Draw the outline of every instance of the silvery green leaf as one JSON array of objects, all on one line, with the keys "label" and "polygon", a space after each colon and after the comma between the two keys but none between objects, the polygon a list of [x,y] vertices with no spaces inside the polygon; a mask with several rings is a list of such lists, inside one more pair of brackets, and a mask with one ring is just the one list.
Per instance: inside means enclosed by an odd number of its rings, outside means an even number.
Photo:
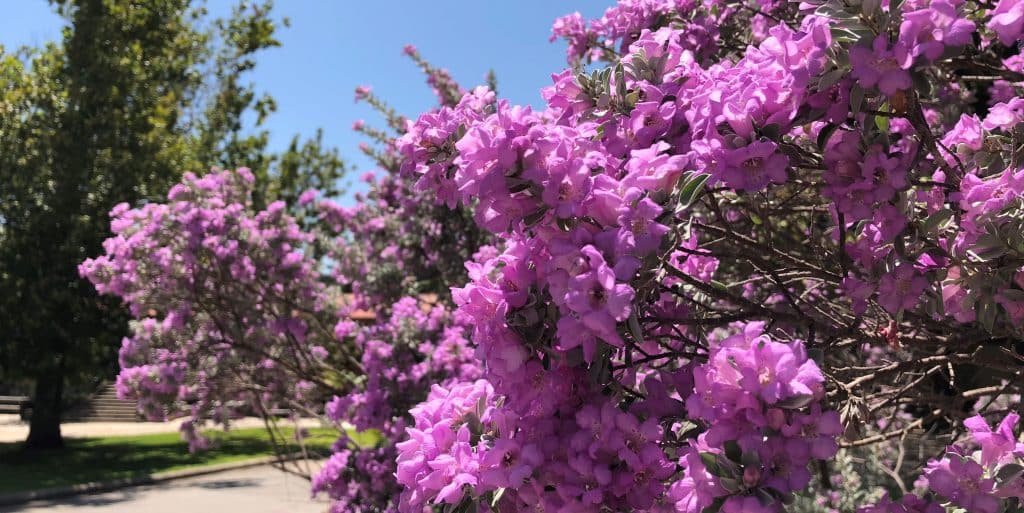
[{"label": "silvery green leaf", "polygon": [[723,477],[719,479],[719,483],[722,488],[726,491],[730,493],[736,493],[740,488],[738,479],[733,478]]},{"label": "silvery green leaf", "polygon": [[768,507],[776,502],[776,498],[766,489],[758,486],[757,490],[756,497],[760,505],[764,507]]},{"label": "silvery green leaf", "polygon": [[977,308],[976,313],[978,321],[987,332],[991,333],[993,330],[997,313],[996,305],[990,296],[982,299],[976,305]]},{"label": "silvery green leaf", "polygon": [[855,83],[851,88],[850,97],[851,113],[855,116],[860,113],[863,103],[865,95],[864,89]]},{"label": "silvery green leaf", "polygon": [[[819,91],[827,89],[839,82],[844,77],[847,72],[845,69],[837,69],[823,75],[819,81],[818,87]],[[852,36],[852,33],[847,32]]]},{"label": "silvery green leaf", "polygon": [[876,115],[874,119],[875,126],[883,133],[889,133],[889,128],[890,122],[888,116]]},{"label": "silvery green leaf", "polygon": [[810,394],[798,394],[779,401],[776,405],[780,408],[787,409],[799,409],[809,405],[813,402],[814,396]]},{"label": "silvery green leaf", "polygon": [[1017,302],[1024,302],[1024,290],[1011,288],[1007,288],[1000,291],[1000,294],[1007,299]]},{"label": "silvery green leaf", "polygon": [[491,502],[491,507],[494,508],[500,500],[505,492],[506,488],[502,487],[496,490],[493,495]]},{"label": "silvery green leaf", "polygon": [[922,232],[928,234],[943,226],[945,222],[953,217],[954,212],[946,207],[935,212],[927,217],[922,225]]},{"label": "silvery green leaf", "polygon": [[709,174],[701,174],[691,176],[684,182],[680,192],[679,208],[684,209],[692,204],[695,200],[699,198],[704,189],[704,187],[710,176]]},{"label": "silvery green leaf", "polygon": [[643,335],[641,327],[637,316],[634,310],[630,315],[627,323],[635,342],[639,344],[643,342]]},{"label": "silvery green leaf", "polygon": [[997,482],[1003,483],[1017,479],[1024,475],[1024,466],[1017,464],[1012,463],[1005,465],[997,472],[996,476]]}]

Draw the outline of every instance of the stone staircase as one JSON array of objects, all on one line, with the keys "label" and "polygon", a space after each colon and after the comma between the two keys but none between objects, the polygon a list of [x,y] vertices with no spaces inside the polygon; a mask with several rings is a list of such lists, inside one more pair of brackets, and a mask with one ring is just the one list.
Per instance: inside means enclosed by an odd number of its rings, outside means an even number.
[{"label": "stone staircase", "polygon": [[64,417],[66,421],[81,422],[140,422],[144,420],[137,412],[137,405],[135,401],[118,399],[114,385],[110,384],[100,389],[98,393],[67,411]]}]

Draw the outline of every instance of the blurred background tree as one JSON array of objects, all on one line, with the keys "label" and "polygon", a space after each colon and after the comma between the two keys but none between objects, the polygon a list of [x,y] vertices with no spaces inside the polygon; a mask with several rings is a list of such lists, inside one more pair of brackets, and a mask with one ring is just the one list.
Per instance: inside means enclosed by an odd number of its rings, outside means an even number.
[{"label": "blurred background tree", "polygon": [[320,133],[305,141],[296,135],[287,151],[277,154],[267,151],[268,134],[259,128],[276,107],[272,97],[257,92],[244,78],[255,65],[254,54],[279,44],[274,32],[288,20],[273,17],[271,2],[239,3],[229,18],[211,20],[203,5],[185,0],[59,0],[51,3],[67,21],[62,42],[8,52],[0,47],[0,357],[0,376],[32,383],[33,411],[26,449],[62,446],[60,419],[69,393],[115,375],[118,343],[126,330],[126,317],[118,301],[97,296],[92,286],[78,275],[78,263],[101,252],[101,242],[110,235],[108,211],[121,201],[137,204],[163,197],[184,171],[248,165],[257,176],[256,202],[294,198],[310,186],[338,195],[344,168],[336,149],[324,147]]}]

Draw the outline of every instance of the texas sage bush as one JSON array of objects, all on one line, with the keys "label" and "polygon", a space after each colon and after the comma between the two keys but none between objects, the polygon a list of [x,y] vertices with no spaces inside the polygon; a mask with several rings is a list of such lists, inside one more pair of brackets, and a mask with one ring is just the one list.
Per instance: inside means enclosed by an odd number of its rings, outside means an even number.
[{"label": "texas sage bush", "polygon": [[[329,417],[381,433],[373,447],[361,447],[345,435],[314,487],[335,497],[334,511],[676,511],[689,513],[813,511],[994,513],[1020,511],[1024,495],[1024,448],[1017,429],[1024,356],[1024,98],[1019,97],[1024,68],[1017,43],[1024,35],[1024,2],[846,0],[738,3],[715,0],[623,0],[593,21],[576,14],[556,20],[552,37],[566,39],[570,67],[553,75],[541,108],[514,105],[497,94],[493,83],[465,91],[409,47],[405,51],[424,69],[441,105],[411,121],[400,117],[364,86],[356,94],[386,115],[387,131],[355,125],[379,145],[365,148],[387,172],[353,210],[305,195],[322,222],[267,251],[244,235],[245,250],[220,265],[229,271],[239,258],[270,267],[266,285],[309,267],[318,240],[333,241],[321,271],[281,283],[281,294],[312,300],[324,275],[381,309],[377,328],[355,328],[337,311],[334,344],[312,337],[304,315],[277,327],[260,295],[234,298],[259,313],[241,316],[237,351],[251,335],[291,359],[290,344],[306,349],[334,380],[268,376],[260,385],[338,395],[326,406]],[[141,278],[160,251],[120,254],[118,241],[82,268],[101,287],[137,305],[138,327],[174,325],[178,310],[134,299],[163,281],[160,274]],[[149,382],[199,383],[202,369],[186,358],[174,358],[166,376],[142,370],[132,384],[170,395]],[[141,361],[152,362],[206,339],[209,329],[188,329],[167,337]],[[399,298],[433,290],[440,305],[423,305],[422,297]],[[189,210],[189,199],[171,198],[171,210]],[[192,280],[202,292],[222,285]],[[281,257],[264,264],[248,253]]]}]

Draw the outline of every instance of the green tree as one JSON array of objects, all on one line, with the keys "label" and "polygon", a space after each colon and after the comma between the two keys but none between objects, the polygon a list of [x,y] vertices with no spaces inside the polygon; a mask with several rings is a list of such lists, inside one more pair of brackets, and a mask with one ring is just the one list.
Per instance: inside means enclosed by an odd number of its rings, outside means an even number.
[{"label": "green tree", "polygon": [[[235,6],[231,18],[214,20],[216,53],[211,63],[214,94],[206,103],[203,117],[199,121],[196,159],[200,162],[225,168],[249,167],[257,179],[254,192],[256,207],[261,209],[270,198],[286,200],[291,205],[304,190],[314,187],[329,196],[340,194],[339,183],[345,169],[336,149],[323,147],[322,130],[317,130],[316,136],[303,142],[299,135],[294,135],[288,148],[279,155],[268,152],[269,131],[261,128],[268,117],[278,108],[272,96],[257,91],[254,85],[243,80],[244,75],[256,66],[255,54],[262,49],[281,45],[274,36],[277,26],[269,14],[272,3],[252,4],[243,2]],[[255,127],[246,127],[244,121],[247,113],[255,114]],[[280,23],[288,27],[289,20],[285,17]]]},{"label": "green tree", "polygon": [[77,267],[81,260],[101,253],[101,242],[110,235],[108,212],[117,202],[137,203],[160,198],[185,170],[203,171],[212,166],[250,165],[260,173],[263,194],[288,195],[308,184],[337,183],[343,169],[336,151],[325,149],[319,136],[278,156],[268,152],[266,131],[248,135],[242,119],[255,110],[257,127],[273,109],[273,99],[258,95],[242,76],[255,65],[254,53],[279,44],[273,35],[278,23],[270,17],[270,3],[240,4],[229,19],[206,24],[206,10],[185,0],[62,0],[53,3],[67,21],[61,43],[7,53],[0,48],[0,292],[0,364],[5,379],[22,378],[34,381],[34,407],[27,448],[61,446],[60,418],[67,386],[79,386],[95,376],[112,376],[126,319],[119,304],[97,296],[92,286],[78,276]]}]

